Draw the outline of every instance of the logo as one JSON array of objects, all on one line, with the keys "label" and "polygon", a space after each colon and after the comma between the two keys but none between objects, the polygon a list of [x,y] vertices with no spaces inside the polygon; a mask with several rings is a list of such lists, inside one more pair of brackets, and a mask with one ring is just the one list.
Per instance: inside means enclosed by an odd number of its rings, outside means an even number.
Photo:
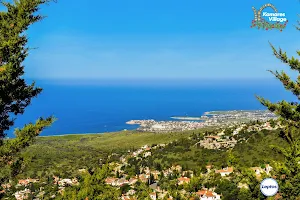
[{"label": "logo", "polygon": [[[252,9],[254,13],[254,20],[252,20],[252,23],[251,28],[255,28],[265,30],[277,29],[281,31],[285,28],[288,22],[287,18],[285,13],[279,13],[275,7],[275,6],[269,3],[264,5],[257,11],[253,6]],[[274,12],[266,12],[263,10],[267,8],[271,8]]]},{"label": "logo", "polygon": [[276,180],[271,178],[267,178],[263,180],[260,185],[260,189],[261,191],[264,195],[269,197],[272,196],[276,195],[279,189],[279,188],[278,184]]}]

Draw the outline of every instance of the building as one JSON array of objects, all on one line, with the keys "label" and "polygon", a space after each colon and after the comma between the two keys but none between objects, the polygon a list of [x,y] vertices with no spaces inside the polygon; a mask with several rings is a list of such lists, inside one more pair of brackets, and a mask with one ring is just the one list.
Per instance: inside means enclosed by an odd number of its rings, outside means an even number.
[{"label": "building", "polygon": [[216,141],[220,139],[220,136],[205,136],[205,139],[210,142]]},{"label": "building", "polygon": [[196,195],[201,199],[199,200],[219,200],[221,199],[221,195],[218,194],[212,191],[205,189],[201,190],[200,189],[197,193],[196,191]]},{"label": "building", "polygon": [[266,166],[265,170],[268,175],[270,174],[270,172],[273,168],[268,164],[266,164]]},{"label": "building", "polygon": [[129,183],[129,185],[133,185],[139,180],[136,178],[130,178],[129,181],[128,185]]},{"label": "building", "polygon": [[262,172],[263,174],[264,170],[260,167],[252,167],[251,169],[255,172],[256,176],[260,176]]},{"label": "building", "polygon": [[19,184],[25,186],[29,184],[30,183],[35,183],[39,181],[39,179],[33,179],[29,178],[27,179],[22,179],[18,181]]},{"label": "building", "polygon": [[10,189],[11,188],[11,184],[9,183],[5,184],[1,184],[1,187],[4,189]]},{"label": "building", "polygon": [[210,172],[212,168],[212,165],[207,165],[206,168],[208,172]]},{"label": "building", "polygon": [[118,179],[116,185],[118,186],[122,186],[126,184],[129,184],[129,181],[124,178],[120,178],[122,179]]},{"label": "building", "polygon": [[111,185],[113,185],[117,179],[115,178],[114,178],[109,177],[105,179],[105,183]]},{"label": "building", "polygon": [[188,174],[192,179],[193,175],[193,171],[189,170],[188,171],[184,171],[182,172],[182,176],[184,176],[188,177]]},{"label": "building", "polygon": [[21,200],[28,199],[28,197],[31,192],[29,189],[24,189],[26,190],[19,191],[14,194],[14,195],[16,199],[17,200]]},{"label": "building", "polygon": [[264,169],[260,167],[253,167],[251,168],[255,173],[257,177],[260,177],[262,173],[266,173],[268,176],[270,173],[270,172],[273,168],[268,164],[266,164],[266,167]]},{"label": "building", "polygon": [[145,158],[151,156],[151,152],[147,152],[143,154],[145,155],[144,156]]},{"label": "building", "polygon": [[158,186],[158,184],[156,183],[154,183],[148,186],[153,190],[157,190]]},{"label": "building", "polygon": [[181,177],[179,178],[178,179],[178,185],[183,185],[181,184],[189,183],[190,182],[190,178],[185,177]]},{"label": "building", "polygon": [[147,179],[145,174],[140,174],[139,177],[140,180],[145,183],[148,181],[148,177]]},{"label": "building", "polygon": [[126,193],[128,196],[132,196],[137,192],[135,190],[131,189]]},{"label": "building", "polygon": [[63,179],[59,181],[58,180],[58,185],[63,187],[67,185],[73,185],[73,181],[70,179]]},{"label": "building", "polygon": [[215,172],[218,173],[220,173],[222,177],[226,176],[232,173],[233,172],[233,168],[231,167],[227,167],[220,170],[216,170]]}]

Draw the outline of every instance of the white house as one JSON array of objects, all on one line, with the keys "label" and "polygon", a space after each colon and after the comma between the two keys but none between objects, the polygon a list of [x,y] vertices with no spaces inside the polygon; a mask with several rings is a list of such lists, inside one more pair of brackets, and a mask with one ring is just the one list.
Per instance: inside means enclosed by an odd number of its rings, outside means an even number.
[{"label": "white house", "polygon": [[205,189],[206,190],[201,190],[196,193],[199,196],[200,200],[219,200],[221,199],[221,195],[218,194],[212,191],[207,190]]},{"label": "white house", "polygon": [[144,157],[146,157],[151,156],[151,152],[146,152],[144,155]]},{"label": "white house", "polygon": [[26,190],[19,191],[14,194],[16,199],[19,200],[27,199],[28,198],[28,194],[29,194],[32,192],[28,189],[24,189]]},{"label": "white house", "polygon": [[231,167],[227,167],[220,170],[217,170],[214,172],[219,173],[220,173],[222,177],[223,177],[232,173],[233,172],[233,168]]}]

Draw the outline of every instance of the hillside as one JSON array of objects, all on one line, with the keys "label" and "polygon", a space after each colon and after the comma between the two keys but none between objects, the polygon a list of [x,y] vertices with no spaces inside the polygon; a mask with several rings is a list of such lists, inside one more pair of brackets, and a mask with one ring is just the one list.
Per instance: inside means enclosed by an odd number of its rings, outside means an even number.
[{"label": "hillside", "polygon": [[[55,173],[55,172],[64,176],[69,176],[81,168],[87,168],[94,167],[99,164],[99,160],[102,159],[104,163],[108,155],[112,153],[117,153],[121,154],[126,152],[130,149],[138,148],[146,144],[150,145],[160,143],[167,143],[180,138],[186,138],[192,133],[191,131],[178,133],[159,134],[151,133],[143,133],[132,131],[122,131],[122,132],[99,134],[75,135],[54,136],[37,138],[36,142],[32,145],[24,152],[22,154],[25,158],[27,164],[23,174],[20,175],[34,177],[47,173]],[[47,169],[46,173],[44,169]]]},{"label": "hillside", "polygon": [[[48,173],[51,174],[56,173],[62,176],[68,176],[76,174],[79,168],[92,168],[98,166],[99,162],[105,163],[109,154],[116,153],[111,157],[110,161],[118,159],[129,150],[134,150],[144,145],[149,145],[167,143],[178,140],[167,146],[163,151],[156,151],[151,159],[156,159],[156,161],[163,161],[168,165],[177,163],[192,169],[202,168],[208,163],[212,163],[217,166],[225,166],[227,162],[227,155],[226,151],[206,149],[193,146],[199,141],[199,136],[203,135],[210,129],[200,129],[196,131],[190,131],[175,133],[168,133],[162,134],[128,131],[102,134],[80,135],[70,135],[47,137],[39,137],[34,145],[30,146],[26,151],[22,153],[25,158],[27,164],[23,174],[20,176],[31,177],[41,176]],[[269,146],[273,144],[284,144],[276,137],[277,131],[265,131],[258,133],[253,132],[243,137],[250,139],[246,142],[239,142],[233,150],[233,154],[238,160],[239,165],[249,167],[273,160],[281,160],[281,157],[271,150]]]},{"label": "hillside", "polygon": [[[251,167],[259,167],[266,168],[267,164],[273,166],[274,162],[283,161],[283,157],[271,149],[271,145],[287,145],[278,137],[279,129],[265,127],[264,123],[259,124],[231,126],[225,129],[210,128],[174,133],[154,133],[131,131],[125,131],[105,134],[71,135],[44,137],[38,137],[35,143],[21,153],[25,161],[25,167],[20,175],[14,178],[13,189],[6,192],[7,197],[13,195],[16,191],[25,192],[29,187],[32,196],[41,195],[50,196],[54,195],[56,199],[70,199],[74,196],[80,195],[81,199],[98,197],[102,199],[118,199],[122,194],[128,196],[134,190],[138,199],[146,199],[154,192],[162,199],[168,196],[178,197],[175,199],[187,199],[187,197],[194,197],[201,189],[206,188],[215,195],[223,194],[222,199],[257,199],[261,195],[257,189],[259,183],[255,178]],[[231,170],[229,177],[232,181],[223,178],[217,173],[218,169]],[[238,187],[242,182],[251,188],[246,192]],[[233,148],[220,145],[235,140]],[[200,145],[208,141],[222,146]],[[63,190],[65,195],[60,195]],[[31,182],[23,184],[27,180]],[[188,192],[188,195],[181,192]],[[43,187],[43,191],[38,191]],[[235,134],[238,129],[239,133]]]}]

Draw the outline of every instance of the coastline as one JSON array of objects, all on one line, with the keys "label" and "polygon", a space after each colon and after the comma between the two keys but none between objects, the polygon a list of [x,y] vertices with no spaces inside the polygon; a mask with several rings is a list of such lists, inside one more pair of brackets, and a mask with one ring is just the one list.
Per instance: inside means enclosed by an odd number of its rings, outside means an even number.
[{"label": "coastline", "polygon": [[[265,114],[263,113],[268,112],[268,110],[229,110],[225,111],[210,111],[204,112],[201,117],[192,117],[186,116],[182,117],[178,116],[169,117],[174,120],[157,121],[152,119],[146,120],[132,120],[125,122],[127,124],[131,126],[134,125],[138,125],[138,127],[133,129],[126,129],[114,131],[106,132],[93,132],[71,133],[48,135],[43,135],[37,136],[41,138],[52,137],[81,136],[92,135],[115,134],[113,133],[132,132],[141,131],[146,132],[177,131],[191,130],[200,129],[207,127],[205,124],[206,121],[208,123],[208,127],[211,126],[222,125],[222,123],[215,121],[217,117],[221,117],[224,115],[232,114],[234,115],[246,113],[251,113],[255,114],[260,113]],[[173,126],[171,129],[166,126]],[[8,138],[13,139],[14,137]],[[235,121],[233,120],[231,123]],[[217,122],[215,123],[211,121]],[[268,119],[268,117],[265,118]],[[251,118],[248,119],[251,120]]]}]

